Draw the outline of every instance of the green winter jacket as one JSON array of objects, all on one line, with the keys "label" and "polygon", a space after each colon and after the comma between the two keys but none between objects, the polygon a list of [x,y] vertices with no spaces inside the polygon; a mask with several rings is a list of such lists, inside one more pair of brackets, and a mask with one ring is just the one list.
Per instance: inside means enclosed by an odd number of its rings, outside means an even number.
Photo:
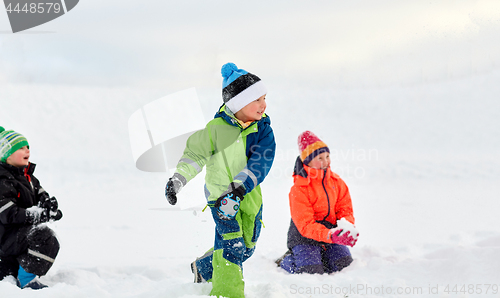
[{"label": "green winter jacket", "polygon": [[177,166],[176,172],[185,177],[187,182],[194,178],[206,165],[205,192],[209,206],[213,206],[218,197],[228,189],[228,185],[232,182],[244,186],[246,193],[240,207],[240,211],[255,215],[259,212],[262,202],[262,197],[259,185],[268,174],[273,162],[275,154],[275,141],[269,118],[265,113],[261,120],[254,122],[244,129],[232,114],[223,105],[216,114],[213,120],[208,123],[205,128],[193,134],[187,141],[183,155]]}]

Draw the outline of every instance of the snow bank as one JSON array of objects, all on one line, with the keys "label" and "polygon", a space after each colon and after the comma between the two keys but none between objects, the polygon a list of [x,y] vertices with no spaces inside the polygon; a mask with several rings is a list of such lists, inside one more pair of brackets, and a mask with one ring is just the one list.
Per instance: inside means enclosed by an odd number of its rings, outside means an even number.
[{"label": "snow bank", "polygon": [[[278,144],[276,160],[270,175],[263,185],[265,226],[255,254],[244,266],[247,297],[444,297],[497,296],[500,277],[500,224],[498,216],[499,132],[498,71],[485,75],[427,85],[354,90],[276,90],[268,95],[268,109]],[[214,226],[209,214],[201,212],[203,201],[202,178],[191,182],[178,197],[190,207],[185,209],[168,205],[163,195],[166,175],[141,172],[135,169],[127,133],[127,122],[130,115],[146,103],[165,95],[158,91],[133,89],[82,88],[58,86],[12,85],[0,89],[2,101],[1,126],[22,132],[28,139],[32,149],[32,161],[38,163],[37,174],[47,192],[57,197],[65,217],[52,225],[61,242],[61,250],[53,269],[41,279],[51,287],[36,293],[37,297],[206,297],[210,291],[210,284],[193,284],[189,264],[211,246]],[[341,272],[330,275],[290,275],[277,268],[273,261],[286,251],[286,234],[289,222],[288,195],[294,161],[297,155],[296,135],[307,129],[314,132],[337,153],[331,167],[346,180],[352,194],[359,239],[352,251],[355,263]],[[219,106],[218,90],[205,90],[201,95],[204,111],[210,117]],[[31,290],[21,291],[8,281],[0,282],[1,297],[32,297]],[[13,112],[22,107],[22,116]]]}]

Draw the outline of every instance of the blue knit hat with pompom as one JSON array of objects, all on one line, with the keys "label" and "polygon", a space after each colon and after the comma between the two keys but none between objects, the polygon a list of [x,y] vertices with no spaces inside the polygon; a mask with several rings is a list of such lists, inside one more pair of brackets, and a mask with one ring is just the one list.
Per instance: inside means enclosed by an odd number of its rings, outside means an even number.
[{"label": "blue knit hat with pompom", "polygon": [[223,100],[227,107],[234,113],[236,113],[252,101],[256,100],[267,93],[267,90],[259,77],[246,71],[247,70],[240,69],[233,63],[226,63],[221,67],[221,72],[223,79],[222,94]]}]

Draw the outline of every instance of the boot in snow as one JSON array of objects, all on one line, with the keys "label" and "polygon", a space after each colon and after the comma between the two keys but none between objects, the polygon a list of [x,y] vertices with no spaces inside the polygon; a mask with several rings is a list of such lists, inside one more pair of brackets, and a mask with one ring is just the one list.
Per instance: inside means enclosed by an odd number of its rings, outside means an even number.
[{"label": "boot in snow", "polygon": [[195,261],[191,263],[191,268],[192,272],[194,275],[194,283],[201,283],[206,282],[203,278],[199,272],[197,267],[196,265],[196,261]]},{"label": "boot in snow", "polygon": [[278,267],[280,267],[282,262],[285,257],[287,257],[287,256],[292,254],[292,252],[293,251],[289,250],[287,252],[275,261],[275,263],[276,263]]}]

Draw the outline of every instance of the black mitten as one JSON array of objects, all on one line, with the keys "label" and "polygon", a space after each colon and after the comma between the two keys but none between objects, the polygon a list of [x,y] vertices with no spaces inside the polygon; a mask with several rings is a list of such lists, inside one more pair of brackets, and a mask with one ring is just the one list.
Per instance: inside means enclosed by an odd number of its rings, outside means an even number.
[{"label": "black mitten", "polygon": [[60,210],[55,211],[57,212],[52,212],[51,210],[50,215],[50,219],[56,221],[60,220],[63,216],[62,211]]},{"label": "black mitten", "polygon": [[168,201],[171,205],[175,205],[177,201],[177,197],[176,196],[180,191],[182,188],[186,183],[186,179],[181,175],[177,173],[175,173],[169,180],[166,185],[165,190],[165,195]]},{"label": "black mitten", "polygon": [[58,208],[58,202],[56,198],[54,197],[50,197],[52,198],[47,199],[43,202],[41,207],[47,210],[49,215],[49,218],[56,221],[61,219],[62,217],[62,213]]},{"label": "black mitten", "polygon": [[48,210],[52,212],[56,212],[58,209],[58,203],[55,197],[50,197],[52,198],[48,198],[42,202],[41,200],[40,205],[40,207]]}]

